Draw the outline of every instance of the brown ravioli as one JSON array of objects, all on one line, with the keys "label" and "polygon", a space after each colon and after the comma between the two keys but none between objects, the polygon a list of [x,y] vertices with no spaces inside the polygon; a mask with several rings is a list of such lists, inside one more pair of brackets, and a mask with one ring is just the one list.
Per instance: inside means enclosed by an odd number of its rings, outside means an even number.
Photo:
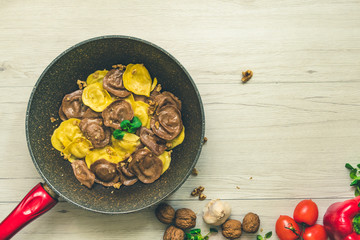
[{"label": "brown ravioli", "polygon": [[90,169],[95,175],[96,177],[95,182],[96,182],[105,186],[112,186],[119,181],[119,177],[118,173],[116,169],[116,164],[110,162],[104,159],[100,159],[91,164]]},{"label": "brown ravioli", "polygon": [[64,121],[68,119],[62,109],[63,106],[62,103],[59,109],[59,116],[62,121]]},{"label": "brown ravioli", "polygon": [[154,115],[150,122],[150,125],[153,132],[159,137],[166,140],[172,140],[178,136],[182,130],[183,126],[183,125],[180,112],[176,107],[172,106],[165,106],[161,108],[160,108],[157,114]]},{"label": "brown ravioli", "polygon": [[104,147],[109,144],[111,136],[111,134],[110,129],[105,126],[104,127],[103,120],[98,118],[93,119],[87,118],[83,118],[85,119],[82,119],[79,125],[80,128],[84,135],[91,141],[92,145],[96,148],[100,148]]},{"label": "brown ravioli", "polygon": [[[62,101],[59,112],[60,117],[62,120],[66,120],[70,118],[82,118],[87,108],[88,107],[84,105],[82,101],[82,90],[78,90],[66,95],[65,95]],[[66,117],[66,119],[62,118]]]},{"label": "brown ravioli", "polygon": [[88,169],[86,164],[84,161],[80,160],[75,160],[73,161],[72,161],[71,165],[75,176],[79,182],[89,188],[91,188],[94,183],[95,177],[94,173],[93,173]]},{"label": "brown ravioli", "polygon": [[160,94],[161,88],[162,90],[161,84],[157,84],[154,90],[151,92],[150,97],[155,97],[155,96]]},{"label": "brown ravioli", "polygon": [[152,183],[160,177],[162,172],[163,165],[161,160],[153,154],[150,150],[144,148],[138,150],[134,153],[133,153],[131,162],[129,164],[129,170],[136,175],[141,182],[146,183]]},{"label": "brown ravioli", "polygon": [[146,146],[156,155],[161,155],[166,149],[166,141],[156,136],[153,132],[153,131],[144,127],[143,126],[140,130],[140,139],[142,143]]},{"label": "brown ravioli", "polygon": [[96,112],[91,109],[92,108],[87,107],[87,108],[83,115],[83,118],[102,118],[101,112]]},{"label": "brown ravioli", "polygon": [[124,100],[117,100],[112,103],[102,112],[102,116],[104,120],[104,125],[110,127],[117,129],[121,129],[120,124],[123,120],[132,120],[134,113],[130,103]]},{"label": "brown ravioli", "polygon": [[138,181],[138,179],[134,174],[130,172],[128,167],[128,163],[119,163],[118,168],[120,178],[120,182],[125,186],[130,186],[134,184]]},{"label": "brown ravioli", "polygon": [[176,108],[180,111],[181,111],[181,101],[175,96],[171,93],[166,91],[162,93],[157,95],[153,98],[157,106],[157,108],[156,113],[158,114],[161,108],[165,106],[172,106]]},{"label": "brown ravioli", "polygon": [[147,97],[146,96],[133,94],[135,102],[136,101],[141,101],[147,103],[149,98]]},{"label": "brown ravioli", "polygon": [[118,69],[112,69],[106,74],[103,80],[103,88],[112,94],[118,97],[124,98],[130,95],[130,92],[126,90],[123,84],[123,71],[121,71]]}]

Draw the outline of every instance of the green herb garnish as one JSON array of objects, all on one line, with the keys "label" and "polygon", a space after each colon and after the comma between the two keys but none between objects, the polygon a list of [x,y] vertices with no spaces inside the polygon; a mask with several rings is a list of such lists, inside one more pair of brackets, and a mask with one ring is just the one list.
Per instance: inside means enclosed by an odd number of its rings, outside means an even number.
[{"label": "green herb garnish", "polygon": [[186,233],[186,240],[207,240],[209,239],[209,235],[213,233],[217,233],[218,231],[218,230],[214,228],[210,228],[210,232],[207,235],[203,236],[201,234],[201,229],[193,229]]},{"label": "green herb garnish", "polygon": [[139,118],[135,116],[134,117],[131,122],[128,120],[123,120],[120,124],[121,129],[130,133],[135,133],[139,127],[140,128],[142,125],[142,124]]},{"label": "green herb garnish", "polygon": [[127,133],[118,129],[116,129],[113,133],[113,137],[118,140],[124,139],[123,138],[125,135]]},{"label": "green herb garnish", "polygon": [[353,167],[351,167],[353,166],[348,163],[346,163],[345,166],[347,169],[352,170],[355,168]]},{"label": "green herb garnish", "polygon": [[257,238],[255,239],[260,240],[265,240],[271,238],[272,234],[272,231],[271,231],[267,233],[266,233],[264,237],[260,235],[257,235]]},{"label": "green herb garnish", "polygon": [[353,181],[349,185],[355,187],[355,196],[360,196],[360,175],[358,175],[360,167],[360,164],[357,164],[357,168],[354,168],[351,164],[347,163],[345,164],[345,168],[349,169],[350,171],[349,175],[352,180]]}]

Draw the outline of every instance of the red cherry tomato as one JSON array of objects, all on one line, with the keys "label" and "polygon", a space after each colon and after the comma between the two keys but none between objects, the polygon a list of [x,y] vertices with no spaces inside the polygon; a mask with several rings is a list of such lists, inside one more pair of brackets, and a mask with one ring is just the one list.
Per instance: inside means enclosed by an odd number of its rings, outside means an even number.
[{"label": "red cherry tomato", "polygon": [[295,221],[299,223],[304,223],[310,226],[314,225],[316,223],[318,216],[318,208],[316,204],[316,203],[311,200],[304,200],[300,202],[299,202],[294,211],[294,212],[293,216]]},{"label": "red cherry tomato", "polygon": [[280,239],[281,240],[293,240],[298,239],[300,235],[300,231],[299,227],[295,221],[291,217],[283,215],[281,215],[277,221],[276,224],[276,233]]},{"label": "red cherry tomato", "polygon": [[316,224],[315,225],[310,227],[306,228],[303,235],[303,239],[306,240],[327,240],[328,238],[327,234],[324,227],[322,225]]}]

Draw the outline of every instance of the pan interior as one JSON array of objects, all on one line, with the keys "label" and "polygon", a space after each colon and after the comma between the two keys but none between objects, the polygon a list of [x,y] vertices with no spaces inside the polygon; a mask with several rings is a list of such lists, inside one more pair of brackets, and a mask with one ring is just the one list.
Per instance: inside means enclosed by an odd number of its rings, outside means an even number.
[{"label": "pan interior", "polygon": [[[204,114],[200,96],[191,78],[184,68],[170,55],[160,48],[143,40],[121,36],[107,36],[91,39],[74,46],[60,55],[48,66],[40,77],[31,95],[27,111],[26,124],[26,129],[28,145],[31,156],[38,171],[53,190],[70,202],[89,210],[105,213],[125,213],[139,210],[157,203],[177,189],[188,177],[197,160],[200,153],[204,132]],[[147,68],[152,76],[157,78],[163,89],[171,92],[181,99],[183,104],[182,117],[186,132],[186,137],[183,144],[174,149],[170,168],[154,184],[146,184],[138,183],[130,187],[122,187],[118,190],[111,188],[106,188],[97,184],[90,190],[81,185],[74,176],[70,163],[63,159],[58,151],[52,148],[50,138],[55,128],[60,124],[60,119],[52,124],[50,117],[58,118],[58,110],[64,95],[78,89],[77,80],[86,80],[87,76],[97,70],[104,69],[111,69],[111,66],[119,63],[123,64],[136,63],[143,63]]]}]

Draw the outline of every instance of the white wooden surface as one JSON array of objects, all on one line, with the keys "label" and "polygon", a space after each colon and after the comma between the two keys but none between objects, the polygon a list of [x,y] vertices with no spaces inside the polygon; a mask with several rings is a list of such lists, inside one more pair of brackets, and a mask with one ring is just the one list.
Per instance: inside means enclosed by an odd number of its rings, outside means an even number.
[{"label": "white wooden surface", "polygon": [[[166,200],[176,208],[189,207],[198,213],[198,227],[208,230],[201,218],[202,208],[209,199],[218,198],[227,200],[233,207],[233,218],[241,220],[247,212],[252,211],[260,215],[263,233],[274,229],[275,222],[280,214],[291,215],[296,203],[305,198],[312,198],[320,207],[319,224],[326,209],[330,204],[353,196],[353,191],[349,186],[348,172],[344,167],[345,162],[360,163],[360,44],[360,2],[356,0],[341,1],[329,0],[310,1],[306,0],[282,1],[253,0],[151,1],[93,1],[0,0],[0,219],[4,218],[33,186],[41,180],[31,161],[25,141],[25,114],[27,103],[32,87],[46,66],[61,52],[80,41],[97,36],[111,34],[128,35],[146,39],[166,49],[178,59],[190,73],[197,84],[203,100],[206,114],[206,135],[209,140],[204,147],[197,166],[200,173],[197,177],[190,177],[182,187]],[[111,216],[92,213],[61,201],[54,209],[26,227],[13,239],[161,239],[165,226],[155,219],[152,208],[133,214]],[[200,185],[205,186],[208,200],[202,202],[188,196],[191,190]],[[254,70],[254,77],[246,84],[240,84],[241,72],[248,69]],[[247,234],[240,239],[255,239],[255,235]],[[213,239],[222,239],[219,234]]]}]

